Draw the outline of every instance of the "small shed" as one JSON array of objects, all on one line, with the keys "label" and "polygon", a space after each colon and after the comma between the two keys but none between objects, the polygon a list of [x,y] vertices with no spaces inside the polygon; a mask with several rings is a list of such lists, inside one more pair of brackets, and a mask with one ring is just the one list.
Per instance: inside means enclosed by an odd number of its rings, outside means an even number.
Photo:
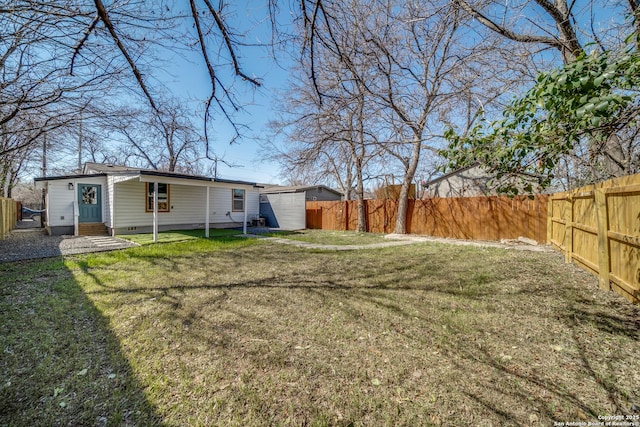
[{"label": "small shed", "polygon": [[264,218],[268,227],[290,230],[306,229],[306,201],[321,201],[342,200],[342,194],[337,191],[323,185],[305,186],[283,186],[263,184],[260,190],[260,216]]}]

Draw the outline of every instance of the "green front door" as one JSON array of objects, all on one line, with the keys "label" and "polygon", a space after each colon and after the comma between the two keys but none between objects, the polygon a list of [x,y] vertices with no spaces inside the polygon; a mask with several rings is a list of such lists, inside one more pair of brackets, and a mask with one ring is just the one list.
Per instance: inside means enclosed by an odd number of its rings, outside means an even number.
[{"label": "green front door", "polygon": [[78,195],[79,217],[78,221],[81,223],[94,222],[102,222],[101,188],[101,185],[93,184],[78,184]]}]

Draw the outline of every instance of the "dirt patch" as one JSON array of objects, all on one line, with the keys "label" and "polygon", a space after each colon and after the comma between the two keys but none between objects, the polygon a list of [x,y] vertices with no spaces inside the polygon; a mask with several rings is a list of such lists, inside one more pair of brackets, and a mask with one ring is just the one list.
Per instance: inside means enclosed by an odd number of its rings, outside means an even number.
[{"label": "dirt patch", "polygon": [[552,252],[553,248],[548,245],[540,245],[529,239],[522,238],[514,239],[504,239],[499,242],[467,240],[416,235],[390,234],[384,237],[392,240],[400,240],[416,242],[433,242],[456,245],[482,247],[486,247],[538,252]]}]

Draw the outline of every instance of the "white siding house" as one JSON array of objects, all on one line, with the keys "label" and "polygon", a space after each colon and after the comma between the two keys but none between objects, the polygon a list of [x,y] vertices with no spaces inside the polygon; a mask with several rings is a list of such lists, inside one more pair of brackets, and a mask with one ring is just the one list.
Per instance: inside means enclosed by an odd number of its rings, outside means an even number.
[{"label": "white siding house", "polygon": [[[255,183],[215,179],[205,177],[95,164],[86,164],[84,174],[36,178],[36,184],[46,190],[46,228],[50,234],[85,234],[82,230],[87,224],[103,225],[105,232],[113,235],[118,234],[149,233],[155,230],[204,229],[207,224],[212,228],[231,228],[240,227],[259,216],[259,189]],[[157,198],[153,196],[156,182],[158,186]]]}]

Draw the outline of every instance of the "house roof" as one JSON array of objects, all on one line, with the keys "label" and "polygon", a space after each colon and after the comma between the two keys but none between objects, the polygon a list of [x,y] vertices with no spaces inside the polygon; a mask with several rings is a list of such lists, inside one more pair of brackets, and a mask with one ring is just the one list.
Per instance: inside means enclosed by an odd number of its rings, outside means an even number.
[{"label": "house roof", "polygon": [[114,165],[86,162],[82,174],[35,178],[35,181],[46,181],[64,179],[68,179],[112,175],[130,175],[151,176],[192,180],[245,185],[258,186],[256,183],[244,181],[216,178],[172,172],[168,172]]},{"label": "house roof", "polygon": [[340,192],[323,185],[299,186],[285,186],[266,184],[260,184],[264,188],[259,191],[262,193],[296,193],[305,192],[309,190],[313,190],[320,189],[328,191],[340,196],[343,196]]},{"label": "house roof", "polygon": [[83,173],[86,174],[103,173],[114,172],[135,171],[148,170],[150,169],[136,168],[125,166],[108,164],[104,164],[92,162],[86,162],[83,169]]},{"label": "house roof", "polygon": [[58,180],[77,179],[87,177],[105,176],[108,174],[102,173],[95,173],[93,174],[74,174],[66,175],[52,176],[38,177],[34,178],[35,183],[36,182],[51,181]]}]

